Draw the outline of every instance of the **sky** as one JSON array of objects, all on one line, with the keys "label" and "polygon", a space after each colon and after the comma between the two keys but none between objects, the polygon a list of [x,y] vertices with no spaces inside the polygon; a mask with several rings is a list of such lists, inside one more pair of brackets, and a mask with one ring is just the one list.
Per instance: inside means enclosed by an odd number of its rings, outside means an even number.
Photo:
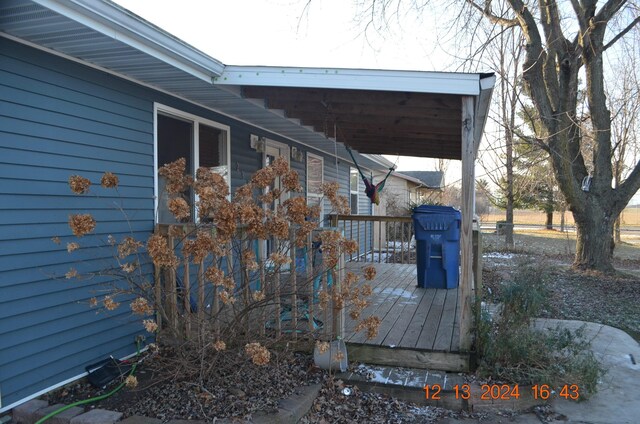
[{"label": "sky", "polygon": [[[446,49],[440,48],[438,38],[455,37],[434,14],[416,14],[415,10],[401,11],[381,28],[371,25],[364,31],[371,12],[363,7],[371,2],[367,0],[174,0],[114,0],[120,5],[227,65],[253,65],[387,69],[435,71],[453,71],[456,61]],[[435,170],[438,162],[430,158],[387,157],[396,164],[398,172],[414,170]],[[444,182],[448,185],[459,183],[461,170],[459,161],[449,161]],[[485,172],[480,165],[476,165],[476,178],[482,178]],[[633,203],[640,203],[640,193],[635,196]],[[481,69],[488,72],[492,69]]]},{"label": "sky", "polygon": [[[357,18],[366,12],[349,0],[312,0],[305,9],[306,0],[236,0],[230,1],[176,0],[114,0],[120,5],[227,65],[255,65],[387,69],[445,71],[451,59],[437,48],[432,29],[425,31],[425,23],[416,19],[414,14],[404,17],[402,28],[393,21],[383,32],[372,29],[364,33],[364,20]],[[397,164],[397,171],[424,170],[436,170],[436,161],[431,159],[388,156],[389,160]],[[446,184],[453,183],[460,179],[458,161],[452,161],[447,173]]]}]

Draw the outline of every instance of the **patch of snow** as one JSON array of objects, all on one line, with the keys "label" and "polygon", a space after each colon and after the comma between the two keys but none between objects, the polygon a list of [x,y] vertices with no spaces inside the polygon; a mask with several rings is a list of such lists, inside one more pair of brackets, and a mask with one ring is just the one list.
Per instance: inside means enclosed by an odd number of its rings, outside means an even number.
[{"label": "patch of snow", "polygon": [[513,259],[515,255],[512,253],[510,253],[490,252],[490,253],[483,254],[483,258],[490,259]]}]

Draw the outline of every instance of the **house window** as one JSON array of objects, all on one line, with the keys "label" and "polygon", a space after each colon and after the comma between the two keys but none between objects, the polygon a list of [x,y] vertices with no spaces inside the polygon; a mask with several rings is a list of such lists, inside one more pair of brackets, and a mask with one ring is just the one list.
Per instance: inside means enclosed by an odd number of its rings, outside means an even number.
[{"label": "house window", "polygon": [[307,153],[306,181],[307,189],[307,201],[310,206],[318,205],[322,200],[321,186],[324,181],[323,169],[324,167],[324,161],[322,157],[311,153]]},{"label": "house window", "polygon": [[[156,166],[156,197],[157,201],[156,208],[158,212],[157,221],[161,223],[176,223],[174,216],[167,209],[167,195],[164,189],[166,183],[163,177],[157,176],[157,170],[163,165],[174,161],[182,157],[186,159],[186,172],[195,176],[196,170],[200,167],[208,167],[224,176],[228,185],[230,181],[228,169],[229,157],[229,127],[189,114],[164,106],[156,105],[156,141],[157,145]],[[196,200],[193,190],[183,193],[193,206]],[[192,210],[192,216],[196,216],[195,210]]]},{"label": "house window", "polygon": [[358,215],[358,197],[359,189],[358,185],[359,177],[358,170],[355,168],[350,168],[350,181],[349,185],[350,189],[350,197],[351,215]]}]

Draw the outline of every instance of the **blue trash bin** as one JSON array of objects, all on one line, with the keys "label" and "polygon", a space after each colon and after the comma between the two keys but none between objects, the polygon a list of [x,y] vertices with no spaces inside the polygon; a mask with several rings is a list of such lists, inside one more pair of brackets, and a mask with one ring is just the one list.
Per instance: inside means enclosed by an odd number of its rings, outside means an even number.
[{"label": "blue trash bin", "polygon": [[418,287],[429,288],[444,288],[449,289],[458,287],[459,274],[460,233],[461,221],[461,212],[452,207],[442,206],[423,205],[414,209],[413,218],[416,243],[416,254]]}]

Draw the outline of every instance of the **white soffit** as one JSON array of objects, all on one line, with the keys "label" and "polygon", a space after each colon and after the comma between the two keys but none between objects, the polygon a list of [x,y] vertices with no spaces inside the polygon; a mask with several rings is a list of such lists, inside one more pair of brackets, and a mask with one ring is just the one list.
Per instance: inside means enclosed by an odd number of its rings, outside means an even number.
[{"label": "white soffit", "polygon": [[107,36],[112,38],[201,79],[210,82],[213,77],[220,75],[225,65],[216,60],[116,4],[110,1],[82,0],[32,0],[33,2]]}]

